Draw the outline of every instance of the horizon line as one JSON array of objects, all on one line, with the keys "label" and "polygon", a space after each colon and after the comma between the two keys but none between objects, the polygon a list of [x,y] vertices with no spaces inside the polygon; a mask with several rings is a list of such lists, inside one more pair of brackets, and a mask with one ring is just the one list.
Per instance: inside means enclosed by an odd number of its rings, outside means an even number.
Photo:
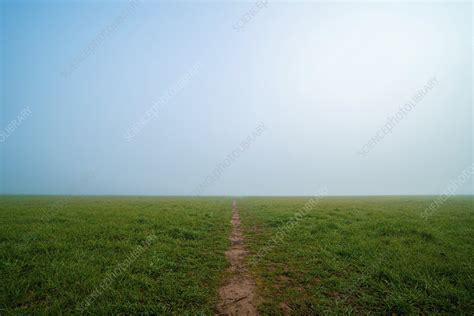
[{"label": "horizon line", "polygon": [[[312,197],[316,195],[231,195],[227,194],[223,195],[170,195],[148,194],[41,194],[19,193],[0,193],[0,197],[14,196],[57,197],[172,197],[195,198],[227,197],[231,198],[248,197]],[[330,195],[332,194],[323,195],[323,197],[424,197],[441,196],[443,193],[437,194],[345,194],[340,194]],[[468,194],[453,194],[449,197],[458,196],[456,197],[467,196],[474,197],[474,193]]]}]

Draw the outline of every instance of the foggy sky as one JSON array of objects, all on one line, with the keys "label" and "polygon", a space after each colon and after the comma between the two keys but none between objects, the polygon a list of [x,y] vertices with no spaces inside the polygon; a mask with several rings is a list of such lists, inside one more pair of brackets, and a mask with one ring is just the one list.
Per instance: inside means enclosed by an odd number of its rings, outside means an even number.
[{"label": "foggy sky", "polygon": [[[0,194],[250,195],[312,195],[324,186],[331,195],[439,194],[471,167],[473,162],[472,63],[472,4],[357,4],[246,2],[107,2],[103,1],[49,2],[3,1],[1,5],[0,108]],[[474,194],[471,175],[456,187],[455,194]]]}]

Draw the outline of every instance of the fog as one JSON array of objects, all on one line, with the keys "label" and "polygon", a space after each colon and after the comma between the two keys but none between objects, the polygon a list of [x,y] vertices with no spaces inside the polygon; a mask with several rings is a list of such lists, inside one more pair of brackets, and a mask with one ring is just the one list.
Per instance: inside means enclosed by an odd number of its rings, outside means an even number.
[{"label": "fog", "polygon": [[382,195],[441,194],[451,187],[452,194],[473,194],[472,31],[472,4],[405,4],[280,3],[268,1],[231,3],[207,2],[43,2],[3,1],[1,7],[0,194],[239,195],[311,195],[325,186],[329,195]]}]

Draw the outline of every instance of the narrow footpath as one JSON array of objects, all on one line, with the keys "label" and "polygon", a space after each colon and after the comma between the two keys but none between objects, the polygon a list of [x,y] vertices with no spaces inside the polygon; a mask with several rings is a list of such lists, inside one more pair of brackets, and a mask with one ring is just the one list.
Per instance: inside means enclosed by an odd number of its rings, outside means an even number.
[{"label": "narrow footpath", "polygon": [[257,315],[257,311],[255,303],[255,281],[250,274],[243,261],[248,254],[245,248],[244,237],[242,230],[236,201],[233,199],[232,208],[232,232],[230,237],[231,243],[231,247],[226,253],[226,257],[230,264],[228,271],[229,277],[225,284],[219,290],[220,300],[217,307],[218,315],[243,315],[250,316]]}]

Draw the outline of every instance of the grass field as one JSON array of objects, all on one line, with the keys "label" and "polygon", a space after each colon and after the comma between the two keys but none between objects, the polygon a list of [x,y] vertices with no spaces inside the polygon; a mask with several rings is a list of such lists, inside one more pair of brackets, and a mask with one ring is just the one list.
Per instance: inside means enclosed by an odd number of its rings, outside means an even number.
[{"label": "grass field", "polygon": [[[285,311],[297,314],[338,314],[345,313],[368,314],[443,313],[474,314],[474,214],[472,197],[458,197],[450,199],[429,218],[423,219],[420,215],[434,197],[325,197],[286,233],[281,241],[261,258],[253,268],[262,302],[259,310],[265,314],[277,314]],[[239,200],[241,221],[245,228],[247,243],[255,256],[305,204],[308,198],[246,198]]]},{"label": "grass field", "polygon": [[[153,314],[212,314],[218,299],[217,292],[225,276],[227,264],[224,253],[229,247],[231,198],[113,197],[54,197],[2,196],[0,200],[0,314],[52,314],[84,312],[94,314],[138,313]],[[250,256],[246,259],[257,282],[259,310],[262,314],[334,314],[443,313],[474,314],[474,197],[453,197],[426,219],[419,216],[434,197],[325,197],[283,234],[281,240],[255,262],[256,255],[303,207],[309,198],[236,198]]]},{"label": "grass field", "polygon": [[[215,292],[219,285],[226,266],[224,252],[228,246],[228,239],[231,200],[223,198],[190,199],[180,198],[110,197],[0,197],[0,281],[1,287],[0,314],[21,313],[34,313],[53,314],[78,312],[77,308],[97,289],[100,294],[85,310],[93,314],[144,313],[162,314],[211,313],[217,297]],[[100,287],[108,284],[106,277],[124,262],[130,262],[123,271],[112,277],[110,286]],[[149,246],[145,244],[148,236],[155,236]]]}]

